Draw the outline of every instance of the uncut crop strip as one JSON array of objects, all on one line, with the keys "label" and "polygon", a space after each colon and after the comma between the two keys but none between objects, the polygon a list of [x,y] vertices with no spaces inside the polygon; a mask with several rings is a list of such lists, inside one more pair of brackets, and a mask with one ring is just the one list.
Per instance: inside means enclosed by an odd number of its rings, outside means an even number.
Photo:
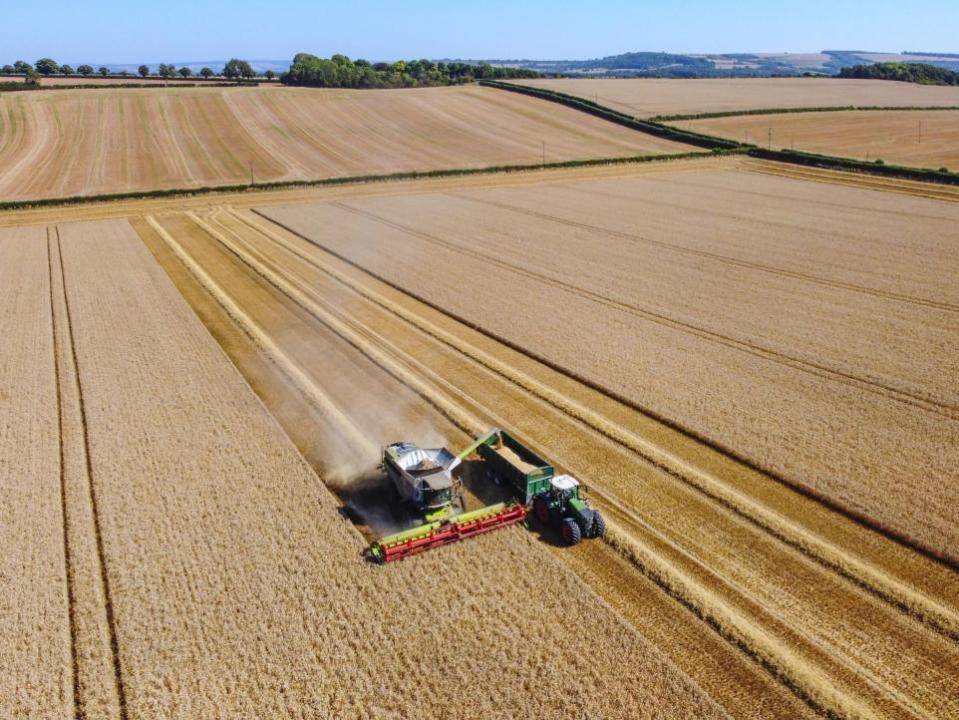
[{"label": "uncut crop strip", "polygon": [[[908,610],[954,638],[959,640],[959,612],[923,594],[859,559],[848,551],[816,536],[798,524],[761,505],[714,475],[706,473],[675,455],[610,422],[594,411],[569,399],[520,371],[370,290],[318,258],[316,254],[303,251],[260,222],[254,222],[234,212],[233,217],[363,297],[388,311],[425,334],[556,408],[582,422],[609,439],[636,453],[663,470],[691,484],[711,498],[720,502],[750,521],[831,568],[844,574],[894,604]],[[270,279],[289,288],[290,280],[267,270],[260,264],[254,268],[258,273],[270,272]],[[235,246],[217,232],[215,237],[236,252]]]},{"label": "uncut crop strip", "polygon": [[[273,281],[278,279],[275,273],[265,268],[262,264],[257,261],[253,261],[251,267],[254,271],[259,272],[269,273]],[[760,638],[752,637],[753,640],[759,650],[759,657],[766,657],[767,650],[763,649],[769,647],[767,643],[766,643]],[[803,665],[800,665],[798,671],[795,667],[791,668],[794,669],[793,676],[800,677],[811,678],[816,676],[816,672],[811,674],[808,670],[802,670]],[[709,608],[714,607],[710,601],[705,601],[698,606],[701,608]],[[419,372],[423,371],[416,366],[419,364],[414,361],[407,360],[408,364]],[[302,289],[300,293],[307,292],[312,285],[311,283],[305,285],[301,285]],[[229,241],[233,252],[236,252],[237,248],[233,241]],[[495,413],[491,413],[494,420],[502,420],[502,418],[496,418]],[[686,587],[684,581],[680,581],[678,586]],[[707,616],[711,617],[712,610],[707,610]],[[353,303],[346,302],[346,306],[352,306]],[[281,279],[280,284],[289,284]],[[252,256],[248,256],[246,261],[252,260]],[[391,336],[396,337],[398,333],[391,333]],[[223,227],[222,223],[217,222],[217,224]],[[218,231],[217,235],[222,235],[222,233]],[[862,672],[868,675],[865,670]],[[736,617],[735,613],[732,617]],[[828,700],[824,702],[832,702]],[[568,466],[571,463],[567,463]],[[635,517],[634,513],[632,517]],[[840,702],[837,699],[836,702]],[[402,332],[398,334],[403,334]]]},{"label": "uncut crop strip", "polygon": [[[507,532],[423,557],[420,562],[399,564],[387,574],[376,574],[355,555],[358,538],[354,537],[352,553],[339,548],[324,550],[325,541],[312,539],[298,544],[310,555],[315,542],[320,548],[316,556],[335,566],[327,577],[326,590],[307,563],[300,572],[308,573],[309,593],[323,592],[316,606],[335,614],[334,622],[317,625],[311,620],[305,632],[339,658],[324,664],[325,668],[344,667],[335,682],[318,683],[311,675],[307,687],[343,688],[352,697],[366,697],[366,707],[383,702],[383,692],[393,692],[392,707],[403,715],[444,712],[452,689],[444,679],[469,671],[463,663],[482,656],[485,647],[467,627],[478,627],[504,641],[513,662],[526,663],[526,653],[549,654],[574,652],[593,668],[605,667],[610,631],[598,629],[597,622],[580,620],[581,609],[596,614],[597,621],[607,623],[614,617],[581,586],[524,534]],[[665,676],[660,699],[653,701],[658,710],[644,711],[633,698],[624,700],[614,675],[590,677],[590,696],[602,706],[609,702],[623,704],[606,712],[611,718],[688,712],[716,715],[716,707],[686,694],[682,712],[676,699],[681,688]],[[529,623],[525,617],[498,618],[494,624],[484,622],[473,612],[496,607],[521,594],[539,615],[562,603],[582,639],[533,640],[544,631],[543,623]],[[539,677],[541,686],[566,685],[563,702],[571,704],[564,710],[540,696],[538,708],[529,705],[514,677],[499,685],[497,703],[507,702],[536,718],[582,706],[578,682],[570,683],[568,666],[563,672],[551,672],[552,660],[546,660],[546,674]],[[402,653],[393,646],[393,636],[399,644],[415,636],[418,647],[451,671],[430,681],[423,693],[409,693],[410,679],[420,666],[422,653]],[[428,592],[438,606],[459,608],[455,614],[437,616],[433,607],[404,608],[402,624],[382,615],[390,600],[412,592]],[[480,699],[467,687],[465,699],[461,687],[458,703],[469,702],[477,712],[490,712],[489,701]],[[656,676],[663,673],[628,650],[625,654]],[[283,686],[296,686],[303,673],[293,672]],[[283,533],[301,537],[298,520]],[[387,661],[392,670],[385,687],[381,671]],[[285,499],[290,510],[301,514],[302,504]],[[374,623],[373,641],[366,640],[365,627]],[[351,661],[342,656],[338,643],[355,655]],[[368,680],[378,676],[375,692],[368,689]],[[549,564],[550,579],[543,577],[543,561]],[[612,627],[626,630],[635,638],[619,618]],[[353,705],[342,705],[341,712],[348,715]],[[633,687],[634,699],[647,694]],[[547,626],[546,635],[554,635],[555,627]],[[348,639],[337,638],[340,632],[350,634]],[[273,626],[283,632],[285,622]],[[464,572],[473,578],[464,584]],[[210,266],[211,275],[221,270]],[[541,661],[533,664],[542,672]],[[323,640],[332,634],[338,639]],[[449,597],[450,591],[462,597]]]},{"label": "uncut crop strip", "polygon": [[[954,419],[959,419],[959,407],[939,401],[934,397],[924,397],[878,381],[804,358],[742,340],[732,335],[722,333],[626,302],[619,301],[606,294],[595,292],[576,284],[557,279],[553,276],[507,260],[493,251],[474,250],[468,246],[454,242],[449,242],[438,236],[395,221],[382,215],[337,201],[333,205],[420,238],[428,242],[477,259],[482,262],[500,267],[523,278],[531,278],[595,302],[722,345],[831,380],[846,383],[862,389]],[[504,203],[468,197],[472,201],[557,222],[556,216],[536,213]],[[589,230],[603,232],[601,228],[585,224],[563,221]],[[637,238],[623,233],[614,233],[617,237]]]},{"label": "uncut crop strip", "polygon": [[[949,444],[934,444],[933,438],[948,438],[955,421],[906,406],[900,406],[832,382],[829,391],[792,370],[719,349],[710,350],[698,340],[638,321],[632,334],[625,334],[626,319],[614,313],[596,313],[596,307],[573,296],[537,282],[534,307],[542,309],[535,318],[524,314],[507,327],[503,319],[508,298],[520,302],[519,287],[494,265],[430,247],[418,237],[378,231],[373,223],[349,217],[336,207],[316,206],[312,208],[269,210],[267,214],[384,278],[437,304],[468,323],[481,325],[490,336],[532,349],[533,354],[574,376],[597,384],[621,398],[636,400],[634,385],[642,384],[645,407],[727,450],[757,464],[756,445],[769,445],[759,455],[758,465],[782,477],[784,468],[792,467],[788,479],[820,497],[830,497],[858,517],[871,516],[873,524],[946,555],[951,529],[943,518],[944,503],[920,515],[917,505],[910,504],[901,515],[890,512],[876,494],[879,486],[868,478],[866,468],[880,462],[883,477],[904,477],[916,492],[928,492],[926,502],[940,494],[947,499],[951,486],[933,480],[947,475]],[[692,367],[674,380],[670,370],[669,382],[692,388],[694,373],[708,374],[715,394],[725,393],[739,405],[742,381],[751,383],[765,400],[729,418],[722,405],[686,407],[684,398],[693,398],[691,391],[666,393],[665,372],[673,357]],[[904,363],[905,355],[894,345],[876,347],[879,358],[888,355],[892,371],[908,373],[911,368],[921,368],[909,382],[942,393],[940,402],[951,402],[954,395],[942,374],[934,369],[952,366],[955,360],[933,343],[928,359],[922,356],[910,365]],[[862,434],[879,435],[873,422],[851,418],[868,414],[886,418],[909,431],[902,454],[879,454],[886,445],[879,439],[863,446]],[[797,444],[810,417],[849,416],[848,420],[837,420],[850,429],[829,437],[821,453]],[[448,204],[430,196],[417,200],[368,203],[409,217],[413,207],[423,219],[416,224],[429,230],[429,208],[440,206],[449,211]],[[601,357],[593,344],[581,345],[587,317],[595,317],[600,326],[592,331],[611,333],[605,342],[622,348],[600,368]],[[569,303],[571,315],[563,329],[565,345],[558,338],[542,333],[538,328],[553,321],[543,305]],[[482,294],[488,306],[501,308],[479,315],[453,287],[456,274],[469,275],[475,293]],[[560,209],[551,190],[534,193],[517,193],[525,205],[550,202],[552,214],[575,215],[584,211],[569,204],[568,209]],[[946,293],[949,262],[940,245],[922,244],[933,257],[943,256],[943,263],[937,263],[930,285],[942,282]],[[411,271],[415,265],[450,267],[427,287]],[[628,365],[628,350],[634,348],[655,378],[664,378],[652,384]],[[797,399],[783,408],[786,422],[771,425],[772,417],[760,421],[759,415],[771,414],[784,397]],[[475,227],[467,225],[453,234],[472,237],[482,234],[483,220],[479,218]],[[915,475],[907,450],[928,470],[924,475]],[[629,222],[629,218],[610,215],[604,224],[614,227]],[[853,333],[848,341],[857,345],[860,354],[869,348]],[[945,227],[946,209],[933,207],[926,210],[942,210],[943,218],[929,225]],[[839,347],[831,333],[823,344]],[[620,370],[608,378],[610,361]],[[722,375],[715,375],[714,364],[727,368]],[[810,340],[816,339],[814,326],[805,331]],[[848,476],[849,480],[839,487],[835,478]],[[852,448],[852,427],[860,442]],[[869,369],[868,356],[858,364]],[[692,425],[685,417],[703,418]],[[755,255],[757,251],[747,248],[740,253]],[[536,223],[531,225],[530,233],[540,232]],[[944,315],[934,321],[947,326]],[[640,347],[644,342],[652,352],[646,352]],[[670,183],[658,192],[670,192]],[[517,222],[511,236],[520,232]],[[316,231],[320,223],[329,230]],[[861,302],[850,296],[848,303]],[[538,338],[531,347],[530,336]],[[862,462],[851,462],[861,455]],[[801,238],[805,231],[793,233]]]},{"label": "uncut crop strip", "polygon": [[42,227],[0,231],[0,450],[0,626],[0,717],[60,718],[72,714],[74,683],[67,560],[68,556],[61,476],[55,361],[48,248]]}]

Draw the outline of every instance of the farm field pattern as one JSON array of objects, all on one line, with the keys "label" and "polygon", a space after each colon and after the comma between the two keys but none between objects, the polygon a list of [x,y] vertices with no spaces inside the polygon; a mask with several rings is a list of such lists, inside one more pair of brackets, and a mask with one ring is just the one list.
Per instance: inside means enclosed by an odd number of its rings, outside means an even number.
[{"label": "farm field pattern", "polygon": [[[911,717],[953,708],[953,674],[959,659],[953,639],[959,626],[956,583],[950,570],[788,489],[778,482],[531,358],[410,297],[422,289],[408,277],[375,279],[382,269],[367,262],[372,256],[402,270],[401,254],[421,273],[432,264],[471,275],[471,300],[496,316],[502,314],[465,254],[452,262],[435,245],[428,256],[417,252],[409,230],[397,234],[347,209],[388,210],[393,224],[419,217],[433,235],[454,243],[458,232],[482,232],[490,244],[483,249],[502,260],[511,256],[497,245],[497,233],[524,232],[524,245],[512,241],[513,254],[532,252],[537,231],[486,210],[480,219],[469,201],[438,193],[249,212],[227,208],[147,217],[136,226],[218,338],[306,454],[333,477],[341,462],[332,448],[348,447],[358,428],[425,427],[455,439],[505,422],[594,488],[594,499],[613,521],[609,545],[555,551],[646,636],[660,639],[671,659],[733,715],[754,715],[758,701],[779,715],[797,716],[808,710],[764,684],[767,678],[734,661],[733,646],[710,648],[714,662],[706,662],[682,639],[703,632],[703,620],[759,657],[816,709],[840,715]],[[282,378],[264,378],[229,327],[232,323],[275,355],[277,348],[312,377],[325,378],[331,406],[341,413],[341,438],[320,452],[300,428],[316,426],[289,407],[290,387]],[[679,183],[792,183],[746,173],[700,173],[673,175]],[[650,579],[694,611],[684,617],[673,616],[643,589]],[[554,193],[558,204],[572,208],[564,186],[531,184],[513,195],[531,194],[541,208]],[[568,297],[550,304],[566,310],[553,318],[552,333],[571,333],[575,303]],[[647,178],[643,172],[635,180],[582,183],[604,197]],[[267,221],[265,214],[294,229],[296,218],[311,215],[308,225],[323,231],[299,235]],[[845,191],[844,204],[862,212],[869,207],[861,191]],[[646,617],[650,605],[669,619],[671,633]],[[349,379],[356,368],[379,366],[379,378]],[[341,251],[371,242],[378,248],[359,259]],[[552,251],[560,264],[566,239],[552,232]],[[884,639],[864,647],[855,639],[866,632]],[[721,284],[703,287],[716,300],[726,296]],[[651,183],[672,179],[668,173],[649,174]],[[499,282],[496,291],[508,303],[507,283]],[[545,324],[534,303],[525,312]],[[811,303],[782,279],[787,293]],[[351,389],[358,384],[374,389],[359,396]],[[903,675],[899,663],[924,669]],[[534,296],[550,299],[547,291],[534,284]],[[323,354],[305,337],[322,338]],[[801,188],[814,197],[828,186]],[[532,349],[529,339],[514,342],[517,348]],[[938,489],[931,484],[916,491],[932,495]],[[655,264],[678,273],[684,265]],[[469,222],[455,210],[470,206]],[[330,246],[331,238],[345,238],[344,246]],[[445,298],[443,309],[460,311]],[[409,390],[426,402],[411,402]],[[219,310],[205,296],[219,298]],[[420,275],[436,280],[438,271]],[[538,336],[535,351],[545,352]]]},{"label": "farm field pattern", "polygon": [[959,106],[959,87],[929,86],[890,81],[819,78],[745,78],[741,79],[553,79],[512,81],[582,97],[637,117],[778,108],[869,106],[948,107]]},{"label": "farm field pattern", "polygon": [[[2,715],[114,717],[281,716],[294,710],[333,716],[403,717],[433,713],[450,698],[490,717],[516,712],[546,718],[572,709],[611,717],[723,715],[713,702],[527,534],[517,530],[477,539],[453,557],[434,556],[378,574],[360,560],[365,540],[336,511],[336,502],[250,390],[125,221],[65,225],[0,238],[0,253],[38,289],[24,294],[38,316],[27,328],[43,342],[48,363],[35,371],[45,413],[49,484],[31,486],[36,497],[17,499],[45,528],[44,556],[18,570],[18,587],[35,587],[21,616],[38,618],[7,633],[23,652],[3,675]],[[641,675],[642,705],[613,669],[626,666]],[[492,683],[466,681],[493,670],[492,663],[514,667],[511,674]],[[411,686],[425,655],[444,670]],[[62,422],[66,461],[58,477],[55,427]],[[477,657],[474,638],[480,631],[499,649]],[[569,623],[541,625],[541,614],[562,615]],[[90,578],[84,574],[90,562],[102,564]],[[544,697],[528,694],[531,683],[543,689]],[[4,490],[14,482],[4,471]],[[74,454],[89,455],[75,466]]]},{"label": "farm field pattern", "polygon": [[770,139],[773,148],[792,148],[809,152],[873,161],[878,159],[897,164],[919,167],[959,169],[959,111],[861,111],[817,113],[793,113],[777,115],[738,116],[681,122],[681,127],[712,135],[766,146]]},{"label": "farm field pattern", "polygon": [[509,164],[534,164],[588,158],[686,152],[692,147],[634,132],[544,101],[480,87],[454,87],[376,92],[285,88],[190,88],[65,90],[0,94],[0,197],[7,200],[244,183],[254,181],[295,180]]}]

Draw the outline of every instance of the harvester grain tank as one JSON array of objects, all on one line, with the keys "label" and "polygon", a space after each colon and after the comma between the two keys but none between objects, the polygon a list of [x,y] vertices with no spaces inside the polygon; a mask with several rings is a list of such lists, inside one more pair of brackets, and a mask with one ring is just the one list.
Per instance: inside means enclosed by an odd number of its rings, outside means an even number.
[{"label": "harvester grain tank", "polygon": [[427,521],[433,521],[451,516],[454,512],[454,503],[464,504],[459,490],[460,484],[452,475],[452,471],[460,461],[446,448],[423,449],[410,442],[397,442],[386,447],[383,452],[382,468],[402,502],[413,509]]}]

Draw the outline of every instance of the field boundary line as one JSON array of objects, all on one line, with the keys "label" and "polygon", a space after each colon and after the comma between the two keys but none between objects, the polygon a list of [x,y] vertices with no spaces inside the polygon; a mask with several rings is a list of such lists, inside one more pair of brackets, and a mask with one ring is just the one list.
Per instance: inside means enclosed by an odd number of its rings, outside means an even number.
[{"label": "field boundary line", "polygon": [[129,719],[125,684],[120,653],[115,612],[106,562],[106,554],[103,539],[99,506],[90,447],[89,430],[74,331],[74,327],[62,250],[62,244],[59,234],[59,228],[54,228],[57,239],[57,246],[64,300],[66,327],[74,369],[74,379],[79,409],[89,495],[100,573],[113,664],[115,688],[119,705],[120,720]]},{"label": "field boundary line", "polygon": [[[598,303],[644,319],[650,322],[772,362],[822,378],[854,387],[899,402],[952,419],[959,419],[959,408],[844,371],[755,344],[625,302],[620,301],[574,284],[563,281],[479,251],[470,249],[426,232],[383,217],[371,211],[357,208],[343,201],[334,201],[330,204],[447,249],[455,253],[474,257],[486,263],[491,263],[511,272],[569,292],[590,301]],[[445,193],[451,197],[460,198],[456,193]],[[513,208],[503,203],[502,208]],[[468,200],[474,199],[463,195]]]},{"label": "field boundary line", "polygon": [[756,145],[679,128],[654,119],[642,119],[600,104],[589,99],[553,90],[548,90],[526,85],[484,79],[479,84],[508,91],[527,95],[566,106],[651,135],[665,137],[689,144],[737,152],[778,162],[825,168],[840,169],[848,172],[914,180],[947,185],[959,185],[959,174],[918,167],[870,163],[850,158],[783,149],[777,150],[762,148]]},{"label": "field boundary line", "polygon": [[959,110],[959,105],[952,106],[822,106],[806,108],[761,108],[745,110],[735,110],[686,114],[658,115],[649,117],[648,121],[664,123],[733,117],[738,117],[789,114],[841,112],[884,112],[955,111]]},{"label": "field boundary line", "polygon": [[[712,607],[718,604],[727,607],[724,602],[673,563],[663,559],[659,572],[650,569],[648,564],[638,564],[636,556],[629,556],[615,543],[608,542],[612,550],[624,556],[642,572],[713,627],[723,637],[762,665],[810,705],[837,717],[844,715],[835,708],[855,709],[855,717],[872,717],[871,713],[858,703],[830,689],[830,685],[821,676],[808,661],[800,658],[775,640],[770,640],[762,630],[739,611],[729,608],[726,616],[717,621]],[[266,262],[253,259],[253,255],[264,256],[264,252],[250,248],[250,257],[244,260],[256,274],[266,277],[271,281],[280,280],[278,288],[311,313],[327,314],[318,306],[328,304],[321,299],[314,302],[297,290],[297,286],[306,288],[306,282],[296,278],[286,281],[279,278],[277,273],[266,266]],[[451,396],[465,398],[463,391],[437,376],[432,369],[398,349],[385,337],[373,330],[364,329],[375,342],[382,342],[414,375],[405,374],[398,379],[410,388],[410,381],[417,381],[417,373],[436,378],[437,384],[446,387]],[[442,344],[449,344],[406,318],[385,299],[376,300],[374,291],[353,289],[357,294],[410,324]],[[715,574],[655,529],[636,519],[644,532],[650,533],[711,575]],[[634,517],[615,497],[605,490],[593,490],[606,502],[617,508],[619,513]],[[434,397],[425,397],[431,404],[451,407],[455,413],[458,403],[442,392]],[[472,419],[457,423],[464,431],[475,433],[486,426]],[[349,287],[332,269],[323,268],[303,258],[310,264]],[[494,411],[472,399],[469,404],[477,404],[495,420],[501,420]],[[697,589],[694,593],[675,594],[675,587],[687,587],[691,584]],[[356,327],[358,322],[337,310],[333,310],[348,325]],[[242,220],[244,225],[257,229],[258,224],[249,222],[231,210],[228,214]],[[547,399],[536,396],[539,400],[551,405],[562,414],[569,414],[568,409],[557,407]],[[721,583],[729,586],[735,594],[744,595],[739,588],[717,577]],[[299,258],[300,253],[282,243],[277,243]],[[488,372],[502,374],[470,357]],[[454,353],[468,354],[458,347],[452,347]],[[516,384],[514,378],[504,377],[508,384]],[[261,230],[257,230],[268,239],[273,239]],[[314,295],[315,291],[307,288],[305,292]],[[867,678],[870,685],[875,686],[875,681]],[[825,650],[813,643],[821,652]]]},{"label": "field boundary line", "polygon": [[239,327],[254,343],[306,397],[319,414],[340,430],[355,449],[365,452],[378,452],[379,448],[358,429],[335,402],[318,387],[305,373],[226,292],[173,237],[151,214],[144,217],[148,224],[172,250],[178,259]]},{"label": "field boundary line", "polygon": [[68,622],[70,663],[72,677],[71,694],[68,704],[72,705],[74,718],[82,718],[86,715],[81,700],[77,643],[77,619],[70,536],[70,523],[67,498],[65,461],[63,404],[61,392],[59,345],[57,340],[58,328],[56,317],[54,293],[54,278],[51,230],[49,225],[46,229],[48,272],[48,281],[52,334],[53,364],[54,368],[58,437],[60,501],[63,537],[66,598],[68,606]]},{"label": "field boundary line", "polygon": [[231,184],[73,196],[4,201],[0,202],[0,212],[11,210],[103,203],[130,200],[143,200],[161,198],[173,198],[220,194],[253,193],[261,191],[363,184],[412,180],[576,168],[666,162],[688,159],[713,157],[731,154],[745,154],[737,150],[722,151],[693,151],[682,153],[636,155],[542,163],[501,165],[476,168],[456,168],[422,171],[405,171],[393,173],[350,176],[339,176],[306,180],[288,180],[261,182],[254,184]]},{"label": "field boundary line", "polygon": [[[680,480],[689,483],[714,500],[812,558],[839,572],[843,576],[954,639],[959,639],[959,613],[855,557],[830,542],[812,535],[803,527],[760,504],[721,480],[627,430],[526,375],[395,304],[333,269],[316,265],[323,271],[437,339],[480,363],[566,413],[576,418]],[[469,327],[498,340],[470,323],[450,314],[370,271],[284,226],[276,223],[280,227],[372,277]],[[276,234],[237,214],[246,223],[314,265],[316,260],[289,245]],[[575,381],[579,378],[557,370]],[[537,359],[521,349],[521,354]]]}]

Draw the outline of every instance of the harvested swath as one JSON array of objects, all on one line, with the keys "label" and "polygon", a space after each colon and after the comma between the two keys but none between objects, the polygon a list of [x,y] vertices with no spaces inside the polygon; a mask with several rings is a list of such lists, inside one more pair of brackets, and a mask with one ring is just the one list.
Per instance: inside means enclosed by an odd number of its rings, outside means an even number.
[{"label": "harvested swath", "polygon": [[[609,717],[720,716],[718,709],[522,531],[505,531],[380,570],[361,561],[362,539],[336,511],[336,503],[273,422],[125,222],[62,227],[67,289],[74,315],[81,382],[86,403],[95,480],[102,484],[104,533],[115,604],[127,705],[131,716],[290,715],[397,717],[470,714],[545,717],[599,713]],[[477,680],[495,671],[495,683]],[[614,669],[632,667],[628,679]]]},{"label": "harvested swath", "polygon": [[43,228],[0,231],[0,445],[0,636],[4,639],[0,655],[0,717],[60,718],[71,714],[73,707],[73,683],[69,613],[66,579],[57,402],[47,245]]},{"label": "harvested swath", "polygon": [[959,106],[959,89],[951,87],[927,86],[900,82],[825,78],[754,78],[718,79],[558,79],[524,80],[520,83],[582,97],[637,117],[774,108],[873,106],[906,106],[910,107]]},{"label": "harvested swath", "polygon": [[53,197],[142,190],[389,173],[393,172],[562,161],[576,159],[684,152],[692,148],[623,128],[554,104],[486,88],[467,86],[386,91],[322,90],[295,88],[175,88],[6,93],[0,99],[0,199]]},{"label": "harvested swath", "polygon": [[[947,379],[955,375],[955,296],[949,279],[957,272],[947,230],[955,221],[955,206],[742,175],[703,174],[606,183],[578,194],[555,188],[474,193],[472,207],[438,196],[267,210],[267,215],[375,273],[742,456],[939,553],[956,557],[959,536],[950,514],[958,497],[950,479],[958,458],[956,396]],[[740,193],[763,195],[763,204],[742,202]],[[891,336],[879,326],[884,321],[900,327]],[[899,223],[910,228],[907,236],[896,235]]]},{"label": "harvested swath", "polygon": [[726,117],[683,122],[682,127],[713,135],[756,143],[765,147],[770,141],[773,148],[793,148],[804,151],[871,161],[878,159],[897,164],[921,167],[959,169],[959,111],[861,111],[818,113],[792,113],[776,115]]}]

